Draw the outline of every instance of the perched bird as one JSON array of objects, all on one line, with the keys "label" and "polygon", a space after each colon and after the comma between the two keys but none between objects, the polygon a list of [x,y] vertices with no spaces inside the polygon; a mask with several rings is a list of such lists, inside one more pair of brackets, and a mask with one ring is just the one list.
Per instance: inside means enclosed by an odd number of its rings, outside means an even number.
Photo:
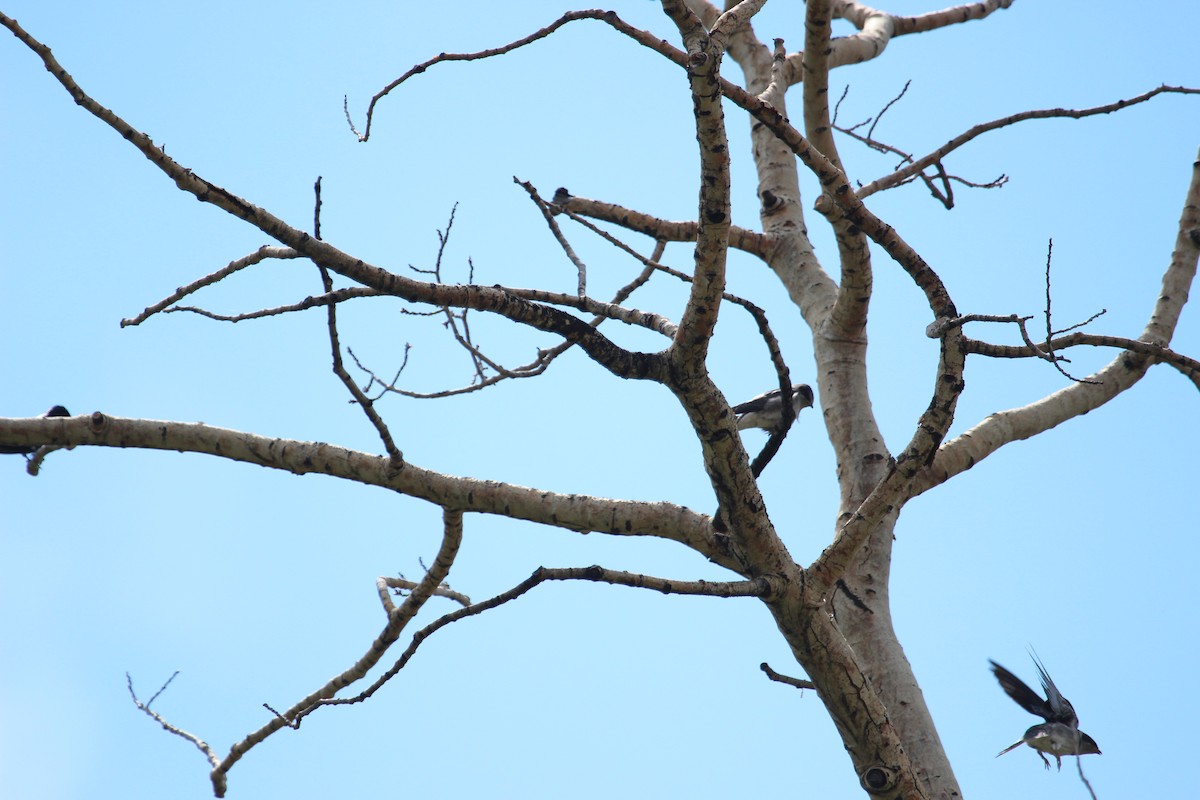
[{"label": "perched bird", "polygon": [[558,187],[550,203],[550,205],[560,208],[568,203],[572,197],[568,190],[564,187]]},{"label": "perched bird", "polygon": [[[753,428],[759,428],[770,431],[778,427],[783,419],[783,403],[780,389],[776,388],[732,407],[733,412],[738,416],[738,431]],[[806,384],[794,384],[792,388],[792,406],[797,416],[803,408],[812,407],[814,399],[813,390]]]},{"label": "perched bird", "polygon": [[[37,446],[0,446],[0,454],[12,454],[31,455],[37,450]],[[52,417],[67,417],[71,416],[69,411],[63,406],[59,405],[55,405],[42,416],[49,418]]]},{"label": "perched bird", "polygon": [[1043,718],[1047,722],[1028,728],[1021,740],[999,752],[997,757],[1025,744],[1036,750],[1048,770],[1049,764],[1044,753],[1054,755],[1060,771],[1062,755],[1101,754],[1100,748],[1092,738],[1078,729],[1078,718],[1072,705],[1060,692],[1037,657],[1031,655],[1039,672],[1042,685],[1046,695],[1045,700],[1009,671],[993,661],[989,661],[992,670],[1005,693],[1028,712]]}]

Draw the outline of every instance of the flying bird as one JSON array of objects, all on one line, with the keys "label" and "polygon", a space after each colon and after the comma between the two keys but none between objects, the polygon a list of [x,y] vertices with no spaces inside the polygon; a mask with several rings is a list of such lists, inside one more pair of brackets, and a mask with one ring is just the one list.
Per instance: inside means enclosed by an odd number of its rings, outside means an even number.
[{"label": "flying bird", "polygon": [[1048,768],[1049,763],[1044,754],[1054,755],[1060,771],[1062,755],[1101,754],[1100,750],[1093,738],[1079,730],[1077,715],[1072,705],[1060,692],[1037,657],[1031,654],[1040,674],[1041,683],[1046,695],[1045,700],[1009,671],[994,661],[989,660],[992,670],[1005,693],[1025,710],[1046,720],[1044,724],[1039,724],[1029,728],[1020,740],[998,753],[997,758],[1025,743],[1035,750]]},{"label": "flying bird", "polygon": [[[12,454],[31,455],[39,448],[36,446],[11,446],[5,445],[0,447],[0,454]],[[53,417],[69,417],[70,413],[64,406],[56,405],[49,409],[43,416],[48,418]]]},{"label": "flying bird", "polygon": [[[783,402],[780,389],[776,388],[731,408],[738,417],[737,429],[742,430],[757,428],[772,431],[781,425],[783,417]],[[792,388],[792,406],[797,416],[803,408],[812,407],[814,400],[813,390],[808,384],[794,384]]]}]

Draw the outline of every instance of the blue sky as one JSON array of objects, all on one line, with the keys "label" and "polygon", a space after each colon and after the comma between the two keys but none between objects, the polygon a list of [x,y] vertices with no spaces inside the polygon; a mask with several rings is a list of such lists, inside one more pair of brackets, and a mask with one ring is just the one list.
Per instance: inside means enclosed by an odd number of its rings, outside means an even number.
[{"label": "blue sky", "polygon": [[[176,8],[10,0],[2,8],[48,45],[85,89],[198,173],[304,227],[312,219],[312,182],[323,175],[325,239],[393,270],[429,266],[452,206],[459,205],[445,267],[464,282],[469,257],[478,282],[572,290],[575,274],[512,176],[681,220],[694,215],[696,154],[685,80],[675,68],[596,23],[577,23],[533,47],[484,63],[439,65],[380,105],[371,142],[360,145],[346,129],[342,95],[359,121],[371,95],[410,66],[440,52],[494,47],[545,25],[569,7],[547,2],[406,4],[216,3]],[[221,750],[265,721],[264,702],[283,708],[358,658],[383,622],[373,584],[379,574],[419,575],[439,542],[439,509],[375,489],[188,455],[83,448],[52,455],[34,480],[15,456],[0,462],[0,686],[0,778],[12,797],[211,797],[204,759],[131,707],[124,672],[146,697],[177,669],[181,674],[154,707]],[[1072,766],[1048,775],[1028,749],[995,759],[1033,720],[1003,696],[985,666],[992,657],[1032,682],[1026,647],[1033,645],[1105,753],[1084,763],[1101,798],[1177,793],[1198,703],[1186,689],[1164,714],[1161,700],[1194,660],[1195,491],[1200,399],[1187,381],[1163,366],[1108,406],[1004,451],[905,508],[897,530],[892,613],[967,797],[1086,797]],[[797,673],[767,613],[752,600],[688,599],[593,585],[557,585],[439,634],[371,704],[327,710],[251,752],[230,774],[230,797],[329,797],[388,790],[446,797],[724,796],[747,790],[851,796],[850,765],[816,696],[764,681],[758,663]],[[0,37],[0,277],[6,302],[0,321],[0,414],[25,417],[62,402],[73,412],[192,421],[379,452],[373,432],[330,373],[322,312],[228,325],[178,313],[122,330],[117,324],[184,284],[267,243],[262,235],[181,193],[126,143],[76,106],[28,50]],[[963,312],[1038,314],[1047,239],[1054,238],[1055,318],[1062,325],[1108,310],[1089,330],[1136,337],[1156,296],[1199,141],[1200,99],[1168,96],[1102,119],[1031,122],[972,142],[947,167],[970,180],[1011,179],[1000,191],[957,190],[958,207],[947,213],[915,185],[868,202],[938,269]],[[876,135],[923,154],[975,123],[1031,108],[1095,106],[1166,84],[1199,85],[1192,2],[1159,3],[1153,29],[1122,4],[1017,4],[985,21],[894,41],[879,61],[837,71],[832,88],[851,85],[844,118],[859,121],[913,80]],[[406,457],[423,467],[565,491],[676,502],[709,512],[713,503],[685,418],[665,389],[617,380],[572,352],[543,377],[445,401],[388,400],[381,406]],[[512,586],[538,566],[602,565],[684,579],[730,577],[668,542],[590,537],[471,514],[451,585],[479,600]],[[874,411],[893,450],[908,440],[932,383],[935,346],[922,336],[928,313],[917,289],[880,254],[871,329]],[[807,563],[828,543],[836,504],[833,457],[815,414],[806,413],[762,481],[770,512],[797,560]],[[426,391],[469,382],[468,366],[437,323],[402,315],[386,300],[343,311],[343,341],[384,374],[412,343],[404,385]],[[954,432],[1064,385],[1044,363],[972,361]],[[229,313],[293,302],[320,290],[314,269],[295,261],[253,268],[194,299]],[[731,401],[758,393],[774,379],[749,320],[725,308],[710,367]],[[813,380],[808,333],[762,265],[734,259],[730,288],[768,308],[796,378]],[[598,296],[628,281],[638,266],[568,226]],[[746,121],[731,114],[735,222],[758,225]],[[474,330],[508,363],[523,363],[551,341],[478,317]],[[774,0],[755,24],[760,37],[802,41],[802,9]],[[614,6],[627,21],[676,39],[655,3],[627,0]],[[851,176],[865,182],[892,169],[891,161],[843,143]],[[676,318],[683,293],[663,282],[641,301]],[[1196,314],[1186,312],[1174,346],[1200,354]],[[1071,368],[1081,375],[1105,363],[1108,354],[1079,352]],[[832,264],[831,239],[809,215],[820,254]],[[638,332],[613,329],[619,343],[659,347]],[[901,3],[888,10],[917,14],[940,4]],[[685,268],[691,256],[677,245],[666,260]],[[1010,342],[1010,331],[975,329],[974,334]]]}]

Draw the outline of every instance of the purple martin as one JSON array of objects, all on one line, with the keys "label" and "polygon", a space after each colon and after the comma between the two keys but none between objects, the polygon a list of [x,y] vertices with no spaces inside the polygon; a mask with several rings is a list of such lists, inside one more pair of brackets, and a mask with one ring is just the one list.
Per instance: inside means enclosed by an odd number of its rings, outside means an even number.
[{"label": "purple martin", "polygon": [[[783,402],[780,389],[776,388],[732,407],[733,412],[738,416],[737,430],[756,428],[772,431],[782,423]],[[803,408],[812,407],[814,399],[813,389],[806,384],[796,384],[792,387],[792,406],[797,416]]]},{"label": "purple martin", "polygon": [[1041,683],[1046,695],[1045,700],[1009,671],[995,662],[989,660],[992,670],[1005,693],[1026,711],[1044,719],[1045,723],[1030,727],[1020,740],[998,753],[997,758],[1025,743],[1035,750],[1048,768],[1049,763],[1044,754],[1053,755],[1061,771],[1061,756],[1068,755],[1101,754],[1097,744],[1089,735],[1079,730],[1077,715],[1072,705],[1060,692],[1037,657],[1031,654],[1040,674]]},{"label": "purple martin", "polygon": [[[4,445],[0,447],[0,454],[19,454],[28,456],[33,454],[38,448],[38,446],[26,446]],[[69,417],[70,413],[64,406],[56,405],[49,409],[43,416],[48,418],[53,417]]]}]

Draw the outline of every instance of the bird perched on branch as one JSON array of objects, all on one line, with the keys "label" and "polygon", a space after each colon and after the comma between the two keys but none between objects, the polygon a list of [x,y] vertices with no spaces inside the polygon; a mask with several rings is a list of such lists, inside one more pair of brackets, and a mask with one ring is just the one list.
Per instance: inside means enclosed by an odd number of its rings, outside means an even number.
[{"label": "bird perched on branch", "polygon": [[[0,454],[12,454],[31,455],[39,448],[36,446],[24,446],[6,445],[0,447]],[[70,412],[63,406],[59,405],[55,405],[42,416],[47,418],[56,417],[70,417]]]},{"label": "bird perched on branch", "polygon": [[[733,412],[738,416],[738,430],[756,428],[771,431],[780,426],[783,418],[783,402],[780,389],[776,388],[732,407]],[[808,384],[796,384],[792,387],[792,406],[797,416],[803,408],[813,407],[814,393]]]},{"label": "bird perched on branch", "polygon": [[558,209],[560,209],[568,203],[572,197],[568,190],[564,187],[558,187],[549,205]]},{"label": "bird perched on branch", "polygon": [[1029,728],[1020,740],[998,753],[997,758],[1025,743],[1035,750],[1048,768],[1049,763],[1044,754],[1054,755],[1060,771],[1062,755],[1101,754],[1100,748],[1092,738],[1078,729],[1078,718],[1072,705],[1059,691],[1039,660],[1031,654],[1040,674],[1041,683],[1046,694],[1045,700],[1009,671],[993,661],[989,661],[992,670],[1005,693],[1026,711],[1042,718],[1047,722]]}]

